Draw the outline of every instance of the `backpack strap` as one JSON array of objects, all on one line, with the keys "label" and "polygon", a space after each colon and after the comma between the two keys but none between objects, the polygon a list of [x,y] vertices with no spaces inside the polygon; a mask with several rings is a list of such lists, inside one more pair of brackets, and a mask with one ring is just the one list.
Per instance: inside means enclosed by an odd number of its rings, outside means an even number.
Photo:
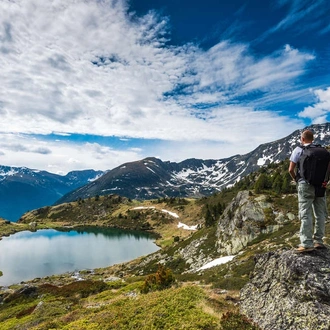
[{"label": "backpack strap", "polygon": [[307,146],[305,146],[301,144],[301,145],[298,146],[302,149],[302,150],[300,154],[299,158],[296,165],[296,182],[298,182],[301,178],[302,177],[300,173],[300,159],[303,153]]},{"label": "backpack strap", "polygon": [[298,146],[304,150],[310,148],[318,147],[322,147],[322,145],[320,144],[314,144],[312,143],[308,145],[304,145],[300,144],[302,145]]}]

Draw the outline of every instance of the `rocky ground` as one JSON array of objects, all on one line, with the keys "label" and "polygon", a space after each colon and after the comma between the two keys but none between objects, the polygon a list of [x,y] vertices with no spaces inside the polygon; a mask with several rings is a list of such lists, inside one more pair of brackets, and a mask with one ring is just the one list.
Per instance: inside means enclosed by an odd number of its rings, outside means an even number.
[{"label": "rocky ground", "polygon": [[266,253],[255,257],[256,264],[250,281],[241,291],[241,302],[240,307],[242,312],[257,323],[264,330],[279,329],[294,330],[311,329],[326,330],[330,329],[330,249],[324,249],[305,253],[298,254],[291,250],[278,251]]}]

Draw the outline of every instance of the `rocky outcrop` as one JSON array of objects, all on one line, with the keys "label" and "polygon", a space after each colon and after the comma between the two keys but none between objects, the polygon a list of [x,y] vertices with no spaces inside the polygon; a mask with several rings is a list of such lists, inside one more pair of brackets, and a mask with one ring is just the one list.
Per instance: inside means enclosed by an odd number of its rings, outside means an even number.
[{"label": "rocky outcrop", "polygon": [[207,263],[213,260],[213,258],[203,251],[203,245],[208,238],[208,234],[196,240],[194,240],[189,244],[183,248],[178,250],[178,254],[185,260],[186,264],[186,266],[190,268],[186,271],[186,273],[190,273],[198,271],[198,269],[205,265]]},{"label": "rocky outcrop", "polygon": [[308,254],[296,254],[293,250],[276,252],[270,252],[266,254],[260,255],[255,258],[256,263],[255,268],[250,281],[241,291],[241,312],[258,324],[264,330],[330,330],[330,250],[314,250]]},{"label": "rocky outcrop", "polygon": [[217,232],[217,236],[218,240],[217,245],[217,250],[220,255],[233,255],[246,248],[247,244],[263,233],[270,233],[278,230],[282,224],[289,220],[289,214],[277,214],[273,211],[271,203],[267,201],[267,196],[263,195],[253,196],[251,192],[247,191],[240,191],[225,210],[219,221]]}]

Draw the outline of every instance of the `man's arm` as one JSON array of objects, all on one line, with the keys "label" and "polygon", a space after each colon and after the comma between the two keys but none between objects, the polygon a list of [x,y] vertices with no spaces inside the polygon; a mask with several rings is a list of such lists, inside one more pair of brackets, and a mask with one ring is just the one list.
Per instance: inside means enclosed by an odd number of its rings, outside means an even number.
[{"label": "man's arm", "polygon": [[289,166],[289,170],[288,170],[290,175],[295,182],[296,180],[296,172],[295,174],[296,163],[295,163],[291,161],[290,162]]}]

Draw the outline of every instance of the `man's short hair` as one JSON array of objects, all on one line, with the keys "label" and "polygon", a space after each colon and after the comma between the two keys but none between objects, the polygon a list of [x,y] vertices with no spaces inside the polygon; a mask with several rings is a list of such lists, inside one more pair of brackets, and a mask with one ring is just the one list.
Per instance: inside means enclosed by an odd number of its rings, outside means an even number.
[{"label": "man's short hair", "polygon": [[303,137],[305,141],[310,142],[312,142],[314,139],[313,132],[309,130],[305,130],[302,134],[302,138]]}]

